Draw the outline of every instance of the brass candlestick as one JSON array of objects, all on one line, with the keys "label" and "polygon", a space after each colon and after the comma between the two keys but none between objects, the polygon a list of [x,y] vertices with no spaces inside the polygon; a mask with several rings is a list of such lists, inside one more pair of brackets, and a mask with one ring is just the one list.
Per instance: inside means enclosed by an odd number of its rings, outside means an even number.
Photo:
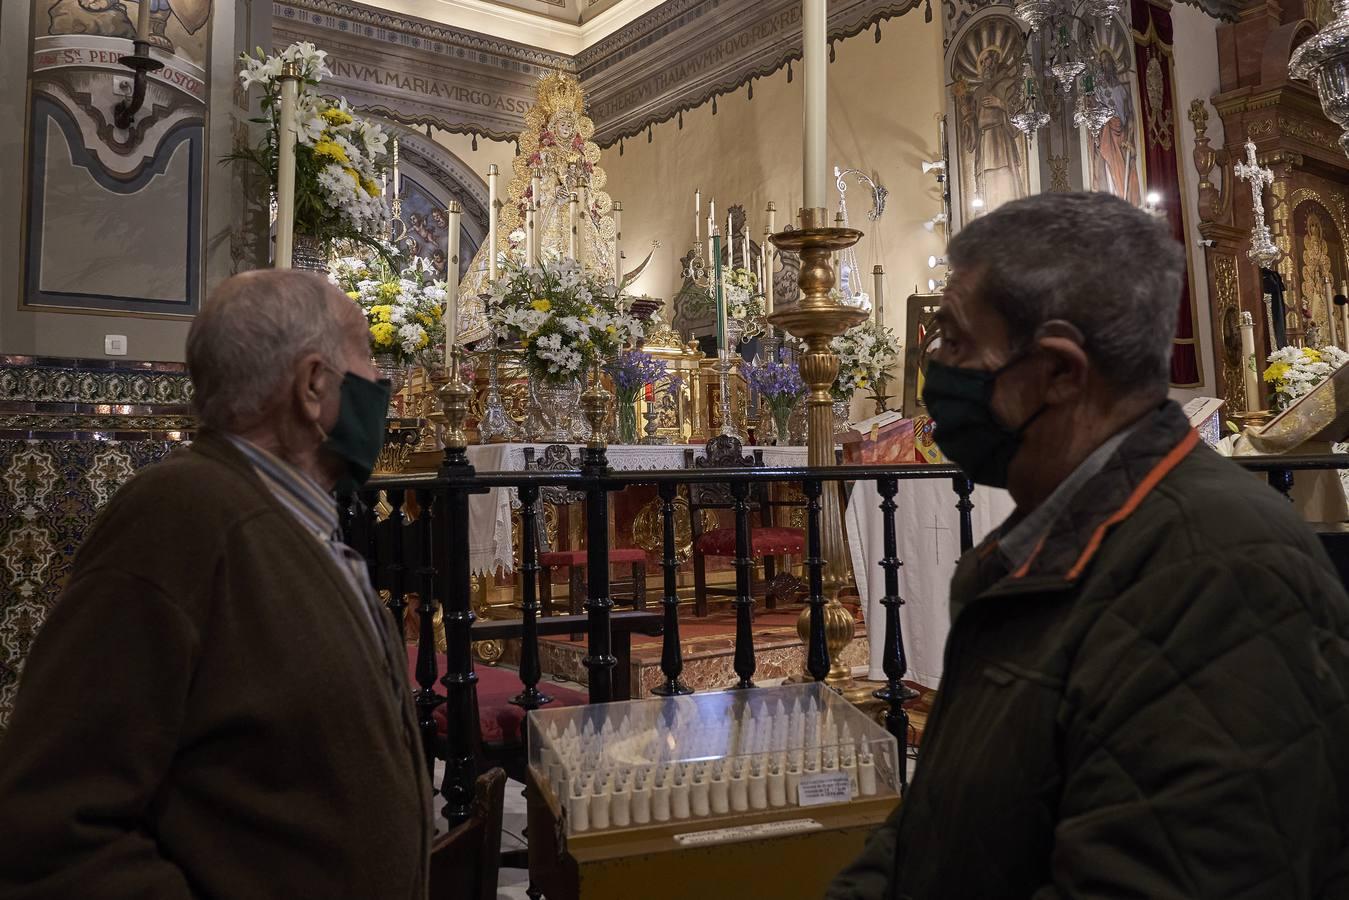
[{"label": "brass candlestick", "polygon": [[[828,227],[828,212],[822,208],[800,210],[801,229],[772,235],[771,240],[778,249],[798,253],[801,260],[798,283],[802,297],[795,306],[775,311],[768,320],[802,340],[807,346],[799,355],[799,370],[808,390],[808,465],[829,466],[835,463],[831,388],[839,371],[839,359],[829,341],[868,318],[866,311],[838,303],[829,296],[836,280],[831,264],[832,255],[857,243],[863,233],[852,228]],[[844,548],[842,519],[837,482],[825,482],[822,496],[821,523],[821,550],[825,562],[824,583],[827,605],[825,612],[826,644],[829,649],[830,669],[827,682],[835,687],[849,680],[850,674],[839,660],[856,627],[852,615],[839,603],[839,594],[847,584],[847,564]],[[805,609],[797,632],[808,636],[810,609]]]},{"label": "brass candlestick", "polygon": [[601,450],[606,448],[606,418],[610,405],[611,395],[602,385],[598,360],[593,367],[591,385],[581,394],[581,404],[584,415],[590,427],[590,437],[587,445],[590,450]]},{"label": "brass candlestick", "polygon": [[467,445],[467,436],[464,428],[473,394],[472,389],[463,381],[459,363],[460,349],[454,346],[449,353],[449,380],[437,393],[446,421],[444,443],[447,450],[463,450]]}]

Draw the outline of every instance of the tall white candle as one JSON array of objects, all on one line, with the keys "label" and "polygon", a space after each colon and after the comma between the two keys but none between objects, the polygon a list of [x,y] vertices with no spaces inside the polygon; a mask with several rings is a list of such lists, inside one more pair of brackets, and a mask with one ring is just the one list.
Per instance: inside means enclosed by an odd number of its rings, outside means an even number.
[{"label": "tall white candle", "polygon": [[533,265],[535,261],[535,244],[536,240],[535,227],[535,206],[534,201],[531,197],[526,203],[525,254],[525,265]]},{"label": "tall white candle", "polygon": [[804,178],[804,207],[808,209],[824,208],[826,204],[827,164],[827,0],[803,0],[802,9],[803,33],[804,105],[803,138]]},{"label": "tall white candle", "polygon": [[765,316],[773,313],[774,299],[773,270],[774,256],[774,250],[769,239],[772,233],[771,227],[765,230],[765,239],[761,247],[762,265],[762,284],[765,301]]},{"label": "tall white candle", "polygon": [[774,202],[770,201],[767,206],[766,212],[768,225],[765,233],[771,234],[776,233],[776,206]]},{"label": "tall white candle", "polygon": [[613,215],[615,231],[613,246],[614,282],[617,290],[622,284],[623,271],[622,254],[621,250],[622,244],[622,216],[623,208],[621,202],[613,202]]},{"label": "tall white candle", "polygon": [[1246,412],[1253,412],[1260,409],[1259,376],[1257,370],[1252,317],[1250,312],[1242,311],[1239,328],[1240,332],[1243,376],[1246,396]]},{"label": "tall white candle", "polygon": [[460,239],[461,207],[458,201],[452,199],[448,208],[448,222],[446,298],[444,314],[444,322],[446,334],[446,366],[450,366],[451,356],[450,351],[457,342],[457,333]]},{"label": "tall white candle", "polygon": [[701,194],[700,190],[695,190],[695,214],[694,218],[695,226],[695,244],[701,240]]},{"label": "tall white candle", "polygon": [[399,142],[396,137],[392,143],[392,169],[393,197],[396,201],[401,196],[400,191],[401,187],[399,173]]},{"label": "tall white candle", "polygon": [[750,230],[747,223],[742,230],[743,246],[742,257],[742,264],[748,270],[752,270],[753,266],[752,264]]},{"label": "tall white candle", "polygon": [[495,283],[497,276],[498,232],[498,184],[499,172],[496,164],[490,164],[488,171],[489,201],[488,271],[490,283]]},{"label": "tall white candle", "polygon": [[150,16],[152,0],[140,0],[137,12],[137,40],[144,42],[148,42],[150,33]]},{"label": "tall white candle", "polygon": [[[275,268],[291,269],[293,251],[295,182],[296,111],[300,75],[298,64],[288,63],[283,65],[280,90],[278,137],[277,213],[276,230]],[[149,0],[143,0],[144,6],[148,11]]]},{"label": "tall white candle", "polygon": [[[1344,347],[1349,350],[1349,303],[1336,308],[1341,318],[1342,326],[1341,331],[1341,335],[1344,340]],[[1341,282],[1339,293],[1344,296],[1349,296],[1349,284]]]},{"label": "tall white candle", "polygon": [[568,213],[568,257],[575,262],[577,254],[578,218],[579,196],[574,191],[569,194]]}]

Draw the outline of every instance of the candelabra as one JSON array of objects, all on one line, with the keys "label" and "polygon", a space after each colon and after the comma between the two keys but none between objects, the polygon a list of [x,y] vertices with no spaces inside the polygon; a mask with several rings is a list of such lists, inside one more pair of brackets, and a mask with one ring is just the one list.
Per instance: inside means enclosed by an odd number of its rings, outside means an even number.
[{"label": "candelabra", "polygon": [[[829,296],[835,279],[830,262],[833,254],[855,244],[863,234],[853,229],[828,227],[825,209],[803,209],[800,230],[773,235],[772,241],[779,249],[798,253],[802,262],[798,279],[802,299],[792,308],[776,311],[770,320],[802,340],[807,347],[799,356],[799,369],[808,389],[808,462],[812,467],[834,465],[834,433],[831,389],[839,370],[839,359],[829,342],[868,317],[864,311],[837,302]],[[819,614],[818,626],[824,635],[829,657],[825,661],[811,659],[818,645],[811,633],[808,672],[821,678],[827,673],[831,684],[846,681],[848,673],[837,663],[843,648],[851,638],[855,622],[838,601],[838,594],[847,584],[847,563],[843,540],[842,518],[836,482],[826,482],[821,500],[821,552],[826,564],[821,586],[828,596],[828,609],[806,608],[800,627],[810,632],[815,625],[809,620],[813,611]],[[819,672],[821,661],[827,668]]]},{"label": "candelabra", "polygon": [[499,369],[500,365],[500,338],[494,333],[490,337],[490,348],[487,354],[488,362],[488,386],[481,418],[479,424],[480,442],[487,443],[516,440],[519,436],[519,430],[517,425],[507,412],[500,391]]},{"label": "candelabra", "polygon": [[645,435],[640,442],[645,445],[664,445],[668,443],[667,439],[658,435],[658,426],[659,414],[655,398],[646,401],[644,416],[646,422],[645,429]]}]

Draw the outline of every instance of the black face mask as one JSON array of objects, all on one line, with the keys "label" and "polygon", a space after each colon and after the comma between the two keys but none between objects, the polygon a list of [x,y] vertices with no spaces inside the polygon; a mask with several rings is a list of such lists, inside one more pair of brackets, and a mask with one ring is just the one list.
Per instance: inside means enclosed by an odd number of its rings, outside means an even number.
[{"label": "black face mask", "polygon": [[377,382],[346,372],[341,385],[338,418],[322,445],[345,463],[346,473],[337,486],[340,493],[345,493],[360,487],[370,478],[384,442],[386,418],[390,397],[390,387],[386,381]]},{"label": "black face mask", "polygon": [[1030,356],[1029,352],[1018,355],[997,369],[989,370],[950,366],[933,361],[927,363],[924,374],[923,400],[935,426],[934,439],[945,456],[961,467],[974,483],[995,487],[1006,487],[1009,465],[1021,446],[1026,430],[1049,406],[1044,403],[1016,429],[1008,428],[998,420],[992,409],[992,398],[998,376]]}]

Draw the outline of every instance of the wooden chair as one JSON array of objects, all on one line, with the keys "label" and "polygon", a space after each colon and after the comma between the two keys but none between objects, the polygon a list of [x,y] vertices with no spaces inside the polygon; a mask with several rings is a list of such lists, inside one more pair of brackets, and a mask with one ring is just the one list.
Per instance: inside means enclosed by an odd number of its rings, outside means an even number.
[{"label": "wooden chair", "polygon": [[[733,509],[732,495],[727,484],[690,484],[689,506],[693,548],[695,592],[695,614],[700,617],[708,615],[708,594],[734,596],[735,588],[709,588],[707,584],[706,557],[735,558],[735,526],[723,526],[703,533],[700,510]],[[774,526],[772,509],[782,506],[799,506],[799,503],[772,500],[767,485],[752,485],[749,498],[759,506],[759,525],[751,527],[751,557],[763,562],[766,608],[775,609],[779,598],[791,593],[800,582],[783,571],[784,578],[775,575],[777,557],[804,556],[806,535],[802,529]],[[693,450],[686,451],[686,468],[741,468],[762,465],[761,450],[746,456],[740,441],[733,437],[722,435],[707,441],[704,458],[693,459]],[[756,582],[752,569],[750,595],[754,597]]]},{"label": "wooden chair", "polygon": [[470,818],[434,841],[430,853],[428,897],[432,900],[496,900],[497,894],[506,774],[502,768],[494,768],[479,776],[476,782]]},{"label": "wooden chair", "polygon": [[[588,564],[588,552],[585,548],[561,550],[551,548],[544,525],[545,516],[539,515],[538,537],[540,574],[539,589],[543,616],[553,615],[552,572],[556,567],[569,569],[568,592],[568,613],[573,616],[581,614],[586,592],[586,568]],[[609,559],[611,565],[631,565],[630,597],[632,609],[641,610],[646,607],[646,552],[639,548],[610,548]],[[526,471],[576,471],[581,468],[567,445],[555,445],[545,447],[542,458],[537,458],[531,446],[524,449]],[[540,503],[557,507],[584,502],[584,494],[561,487],[545,487],[540,490]],[[616,590],[626,583],[619,581],[612,584]]]}]

